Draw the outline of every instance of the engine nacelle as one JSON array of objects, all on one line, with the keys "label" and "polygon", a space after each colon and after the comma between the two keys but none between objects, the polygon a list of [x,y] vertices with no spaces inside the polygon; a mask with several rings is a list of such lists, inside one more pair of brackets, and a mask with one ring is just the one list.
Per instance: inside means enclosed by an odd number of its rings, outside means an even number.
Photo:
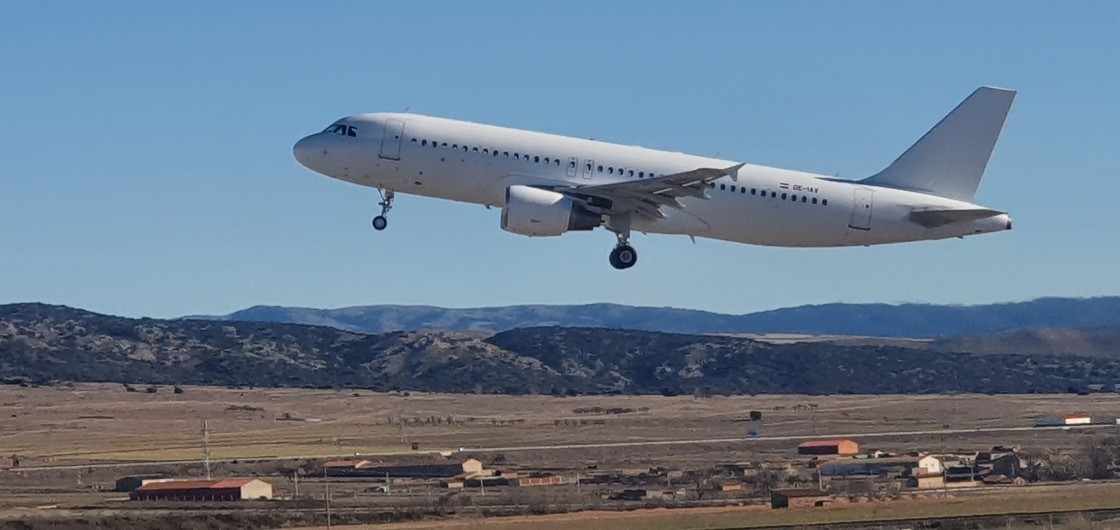
[{"label": "engine nacelle", "polygon": [[602,217],[559,193],[523,185],[515,185],[507,188],[501,219],[501,228],[509,232],[532,237],[545,236],[558,236],[568,231],[577,230],[591,230],[601,225]]}]

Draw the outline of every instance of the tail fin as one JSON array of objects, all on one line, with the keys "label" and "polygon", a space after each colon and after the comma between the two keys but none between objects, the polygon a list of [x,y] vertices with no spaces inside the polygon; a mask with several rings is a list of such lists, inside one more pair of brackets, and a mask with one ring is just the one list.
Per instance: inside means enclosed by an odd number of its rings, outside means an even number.
[{"label": "tail fin", "polygon": [[985,87],[980,87],[883,171],[862,181],[867,184],[913,190],[968,202],[972,201],[1016,94],[1013,90]]}]

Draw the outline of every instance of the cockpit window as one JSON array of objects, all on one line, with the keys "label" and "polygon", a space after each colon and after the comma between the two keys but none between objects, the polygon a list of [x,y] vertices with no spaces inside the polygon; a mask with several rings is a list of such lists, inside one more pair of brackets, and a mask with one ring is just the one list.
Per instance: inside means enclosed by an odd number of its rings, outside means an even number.
[{"label": "cockpit window", "polygon": [[356,137],[356,127],[342,124],[333,124],[324,130],[325,133],[333,133],[342,136]]}]

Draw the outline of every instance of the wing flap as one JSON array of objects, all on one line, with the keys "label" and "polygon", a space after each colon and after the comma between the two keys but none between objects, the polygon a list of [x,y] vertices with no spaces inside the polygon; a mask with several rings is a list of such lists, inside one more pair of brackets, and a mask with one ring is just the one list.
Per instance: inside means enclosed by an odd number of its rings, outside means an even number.
[{"label": "wing flap", "polygon": [[738,172],[745,164],[741,163],[727,168],[704,168],[647,179],[606,184],[571,187],[554,187],[550,189],[581,201],[604,214],[612,215],[631,213],[653,219],[664,218],[663,207],[682,209],[686,206],[680,199],[686,197],[705,199],[709,198],[705,188],[713,181],[727,176],[737,181]]}]

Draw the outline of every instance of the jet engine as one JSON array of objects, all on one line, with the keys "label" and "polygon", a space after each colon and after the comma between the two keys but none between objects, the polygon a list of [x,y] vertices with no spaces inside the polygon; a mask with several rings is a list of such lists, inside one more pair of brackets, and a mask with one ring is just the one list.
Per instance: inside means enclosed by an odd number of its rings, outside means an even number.
[{"label": "jet engine", "polygon": [[577,230],[591,230],[601,225],[602,217],[560,193],[522,185],[515,185],[507,188],[501,219],[501,228],[509,232],[532,237],[543,236],[558,236],[568,231]]}]

